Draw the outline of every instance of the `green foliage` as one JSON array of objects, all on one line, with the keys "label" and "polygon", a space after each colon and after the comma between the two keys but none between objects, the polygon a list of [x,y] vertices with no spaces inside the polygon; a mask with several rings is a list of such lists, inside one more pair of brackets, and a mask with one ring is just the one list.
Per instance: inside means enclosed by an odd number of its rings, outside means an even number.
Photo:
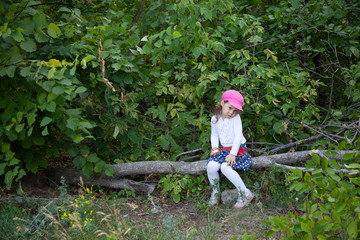
[{"label": "green foliage", "polygon": [[[309,137],[314,133],[304,131],[301,122],[313,125],[351,123],[359,119],[358,104],[360,89],[359,80],[359,21],[357,17],[358,1],[279,1],[275,2],[221,1],[124,1],[106,0],[53,2],[25,0],[19,1],[7,0],[0,3],[0,73],[2,94],[0,100],[0,175],[4,175],[7,188],[15,181],[19,181],[28,172],[35,173],[48,165],[47,159],[71,158],[75,166],[83,171],[86,176],[103,171],[108,175],[113,175],[109,164],[141,160],[172,160],[179,152],[200,148],[207,149],[209,145],[210,110],[220,98],[222,91],[232,88],[237,89],[245,96],[243,123],[245,138],[259,141],[284,143]],[[346,134],[347,147],[355,149],[354,130],[349,129]],[[117,91],[113,92],[103,83],[108,79]],[[101,56],[105,65],[98,61],[100,39],[102,44]]]},{"label": "green foliage", "polygon": [[[0,133],[1,149],[2,153],[0,175],[5,173],[5,182],[9,190],[13,180],[18,181],[28,172],[36,173],[39,168],[47,168],[46,158],[54,158],[61,157],[63,151],[70,151],[64,146],[73,146],[72,155],[80,157],[87,151],[86,147],[81,147],[81,151],[73,150],[78,148],[78,144],[93,138],[91,131],[97,124],[85,118],[83,107],[84,98],[88,90],[80,80],[80,74],[76,74],[76,69],[79,64],[85,65],[90,58],[86,57],[79,62],[77,52],[70,54],[67,43],[69,47],[74,38],[62,34],[67,28],[60,29],[60,25],[64,26],[64,22],[53,23],[46,20],[46,8],[41,7],[43,3],[35,1],[6,1],[0,5],[6,10],[2,13],[1,44],[0,50],[2,53],[0,71],[2,79],[1,89],[4,93],[1,100],[2,113],[0,115],[2,126]],[[107,164],[99,158],[88,157],[85,165],[77,159],[77,166],[83,169],[83,173],[89,176],[93,170],[100,171]],[[67,22],[68,26],[78,21],[74,20]],[[60,14],[65,10],[61,8],[55,12]],[[110,176],[111,171],[105,171]],[[52,45],[53,49],[48,48]]]},{"label": "green foliage", "polygon": [[60,216],[61,223],[71,229],[76,228],[91,228],[93,223],[94,217],[96,217],[93,206],[93,201],[94,197],[92,191],[88,188],[86,188],[86,192],[82,194],[78,197],[72,200],[68,203],[64,205],[64,207],[59,209],[58,212],[59,218]]},{"label": "green foliage", "polygon": [[159,183],[162,190],[164,194],[170,194],[174,202],[177,203],[181,201],[181,199],[188,198],[190,194],[196,196],[202,194],[207,188],[203,186],[203,181],[205,180],[205,176],[198,176],[198,177],[187,175],[169,174],[164,177],[160,179]]},{"label": "green foliage", "polygon": [[[150,194],[128,199],[130,200],[125,202],[118,199],[111,200],[106,197],[92,197],[98,194],[82,186],[79,190],[79,194],[72,196],[70,192],[66,193],[65,184],[61,190],[64,196],[66,195],[73,198],[64,198],[56,200],[22,197],[18,196],[1,199],[0,219],[4,220],[0,226],[4,233],[8,233],[6,239],[90,239],[94,238],[103,239],[210,239],[221,238],[223,233],[217,231],[222,223],[229,220],[230,213],[235,221],[227,226],[231,236],[243,237],[239,239],[254,239],[253,234],[249,235],[243,232],[249,230],[239,223],[238,215],[229,209],[214,209],[205,213],[196,209],[195,204],[187,204],[184,213],[177,208],[169,208],[169,204],[158,203],[159,198],[155,199],[161,212],[153,213],[149,209],[155,205]],[[246,217],[242,220],[254,217],[254,213],[248,213]],[[254,221],[259,221],[255,216]]]},{"label": "green foliage", "polygon": [[289,173],[284,169],[273,164],[271,167],[263,171],[256,171],[254,170],[247,172],[247,174],[242,177],[247,187],[253,191],[259,194],[258,198],[268,203],[269,205],[274,206],[288,207],[294,200],[298,195],[293,192],[288,191],[289,186],[289,182],[287,179]]},{"label": "green foliage", "polygon": [[[266,236],[271,237],[280,232],[283,237],[287,239],[326,239],[330,238],[349,239],[357,239],[359,232],[358,228],[360,215],[359,208],[359,183],[360,179],[357,174],[351,175],[341,172],[337,174],[336,171],[341,169],[340,164],[334,160],[325,157],[321,158],[317,155],[313,154],[312,160],[308,162],[307,169],[314,169],[311,173],[307,172],[303,173],[298,169],[293,170],[288,178],[294,183],[290,186],[290,190],[294,190],[299,193],[309,194],[309,198],[300,205],[300,209],[304,214],[298,214],[298,212],[289,212],[287,217],[270,217],[268,221],[264,221],[272,228]],[[359,161],[359,157],[354,154],[347,154],[341,164],[353,172],[358,173],[360,169]]]},{"label": "green foliage", "polygon": [[24,219],[25,221],[30,219],[30,215],[29,211],[24,211],[23,209],[12,203],[11,204],[3,202],[1,202],[0,205],[0,229],[2,233],[2,236],[7,236],[8,239],[17,239],[20,237],[16,229],[18,227],[23,227],[23,228],[27,225],[24,223],[17,223],[17,221],[13,218],[17,218]]},{"label": "green foliage", "polygon": [[[246,232],[241,238],[241,240],[252,240],[256,239],[256,237],[255,233],[253,233],[249,236]],[[240,240],[237,238],[231,238],[231,240]]]}]

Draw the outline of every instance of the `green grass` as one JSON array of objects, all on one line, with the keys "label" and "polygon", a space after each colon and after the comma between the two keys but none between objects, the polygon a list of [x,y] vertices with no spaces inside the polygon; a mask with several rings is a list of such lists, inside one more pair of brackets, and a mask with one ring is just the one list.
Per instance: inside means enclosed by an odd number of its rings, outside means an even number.
[{"label": "green grass", "polygon": [[139,195],[135,196],[125,196],[116,198],[112,195],[104,195],[96,198],[93,192],[85,188],[77,195],[62,195],[61,199],[45,199],[22,197],[11,197],[1,200],[0,221],[0,231],[8,239],[240,239],[245,234],[251,235],[253,233],[262,238],[265,236],[267,230],[259,221],[274,215],[280,214],[272,209],[264,209],[259,201],[254,201],[248,208],[234,211],[231,206],[223,205],[213,208],[206,207],[207,195],[186,200],[176,204],[159,193],[155,196]]},{"label": "green grass", "polygon": [[[19,232],[17,229],[21,228],[25,228],[26,222],[27,221],[29,221],[31,213],[26,209],[22,209],[17,206],[15,206],[11,203],[9,203],[2,201],[0,204],[0,231],[3,238],[0,235],[0,239],[17,239],[19,236]],[[13,218],[19,218],[24,220],[25,222],[18,221]]]},{"label": "green grass", "polygon": [[[179,203],[175,203],[171,195],[163,192],[161,188],[156,189],[152,195],[147,195],[125,190],[114,191],[99,188],[91,189],[83,186],[79,188],[70,188],[63,183],[57,190],[57,198],[51,199],[8,195],[0,200],[0,232],[0,236],[7,236],[3,239],[120,239],[264,239],[268,229],[262,224],[262,220],[268,220],[270,216],[285,216],[291,207],[292,196],[281,194],[283,189],[276,185],[266,186],[273,182],[271,178],[274,173],[270,172],[254,179],[261,179],[260,183],[254,183],[247,179],[244,179],[254,192],[256,197],[246,209],[235,210],[229,205],[221,205],[209,208],[207,203],[211,190],[203,186],[200,194],[187,192]],[[224,179],[222,186],[225,190],[232,186]],[[270,189],[274,186],[279,191],[265,191],[261,189]],[[258,173],[250,171],[250,175]],[[253,234],[252,238],[245,237]]]}]

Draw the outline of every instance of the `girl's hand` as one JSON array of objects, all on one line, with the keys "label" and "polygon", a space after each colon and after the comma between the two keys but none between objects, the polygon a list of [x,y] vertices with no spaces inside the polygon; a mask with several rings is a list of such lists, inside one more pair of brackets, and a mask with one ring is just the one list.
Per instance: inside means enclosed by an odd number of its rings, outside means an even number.
[{"label": "girl's hand", "polygon": [[235,166],[236,160],[236,156],[232,154],[228,154],[225,159],[227,163],[228,167],[230,165],[232,168],[234,164]]},{"label": "girl's hand", "polygon": [[219,154],[220,153],[219,148],[214,148],[211,150],[211,154],[209,155],[214,156],[215,156]]}]

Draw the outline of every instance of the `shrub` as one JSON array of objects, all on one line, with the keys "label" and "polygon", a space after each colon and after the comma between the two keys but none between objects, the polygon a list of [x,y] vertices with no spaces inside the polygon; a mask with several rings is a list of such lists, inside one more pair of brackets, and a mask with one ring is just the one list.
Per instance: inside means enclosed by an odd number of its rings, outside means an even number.
[{"label": "shrub", "polygon": [[[292,170],[288,178],[293,182],[289,189],[304,194],[308,194],[308,198],[303,203],[299,205],[300,212],[288,212],[288,217],[270,217],[268,221],[263,221],[271,227],[271,229],[266,236],[272,237],[278,234],[287,239],[327,239],[331,238],[346,239],[356,239],[359,232],[358,226],[360,221],[359,193],[360,179],[358,175],[360,168],[359,157],[354,154],[348,154],[344,155],[345,162],[340,163],[326,157],[320,157],[314,154],[306,168],[309,171],[304,173],[298,169]],[[341,165],[353,172],[349,174],[339,171]],[[353,160],[352,163],[347,160]]]}]

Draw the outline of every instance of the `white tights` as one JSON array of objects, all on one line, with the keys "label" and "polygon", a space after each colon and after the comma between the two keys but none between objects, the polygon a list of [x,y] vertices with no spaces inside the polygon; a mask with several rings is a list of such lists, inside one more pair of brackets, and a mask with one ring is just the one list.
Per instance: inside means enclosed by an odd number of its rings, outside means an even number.
[{"label": "white tights", "polygon": [[246,188],[246,187],[243,181],[240,176],[232,167],[227,165],[227,163],[223,163],[221,164],[217,162],[213,161],[210,161],[207,165],[207,173],[210,184],[213,186],[212,198],[216,194],[220,192],[220,183],[219,185],[220,177],[218,172],[221,168],[221,171],[226,178],[235,186],[238,191],[243,193],[246,197],[249,194],[250,190]]}]

